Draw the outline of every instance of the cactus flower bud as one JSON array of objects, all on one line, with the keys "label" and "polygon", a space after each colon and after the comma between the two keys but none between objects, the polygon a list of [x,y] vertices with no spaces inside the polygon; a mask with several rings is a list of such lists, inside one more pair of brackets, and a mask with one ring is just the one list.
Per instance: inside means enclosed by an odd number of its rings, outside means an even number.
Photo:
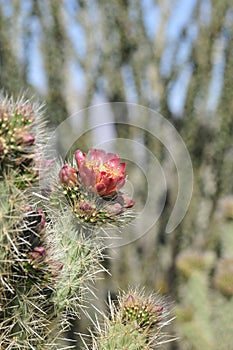
[{"label": "cactus flower bud", "polygon": [[93,211],[93,207],[87,202],[83,202],[81,203],[80,203],[78,207],[79,207],[80,210],[84,212]]},{"label": "cactus flower bud", "polygon": [[77,186],[78,182],[77,171],[76,169],[72,167],[67,164],[65,164],[61,169],[59,173],[59,178],[63,185],[73,187],[73,186]]},{"label": "cactus flower bud", "polygon": [[41,260],[39,261],[43,260],[46,255],[46,251],[44,247],[40,246],[37,247],[36,246],[30,254],[31,258],[34,260]]},{"label": "cactus flower bud", "polygon": [[121,204],[119,203],[113,203],[115,204],[111,204],[106,207],[107,213],[111,215],[117,215],[121,213],[123,208]]},{"label": "cactus flower bud", "polygon": [[40,221],[37,227],[37,232],[40,232],[45,228],[46,224],[46,217],[42,209],[40,209],[36,212],[38,213],[40,217]]},{"label": "cactus flower bud", "polygon": [[130,208],[134,206],[135,205],[135,201],[130,197],[126,194],[121,194],[121,196],[123,200],[124,204],[124,208]]},{"label": "cactus flower bud", "polygon": [[125,303],[128,307],[133,305],[135,302],[135,297],[131,294],[129,294],[126,299],[125,302]]}]

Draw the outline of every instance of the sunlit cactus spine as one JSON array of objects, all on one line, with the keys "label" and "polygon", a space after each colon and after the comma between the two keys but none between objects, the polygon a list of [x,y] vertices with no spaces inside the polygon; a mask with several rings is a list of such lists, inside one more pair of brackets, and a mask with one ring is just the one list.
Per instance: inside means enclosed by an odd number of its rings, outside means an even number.
[{"label": "sunlit cactus spine", "polygon": [[173,318],[170,315],[170,311],[167,303],[155,294],[147,296],[144,292],[137,289],[133,289],[126,293],[120,294],[116,303],[109,301],[110,317],[104,317],[103,325],[99,324],[96,325],[97,331],[95,335],[93,335],[93,342],[92,347],[96,350],[109,350],[120,349],[124,350],[128,349],[133,350],[146,350],[158,348],[164,344],[175,339],[163,332],[164,327],[169,325]]}]

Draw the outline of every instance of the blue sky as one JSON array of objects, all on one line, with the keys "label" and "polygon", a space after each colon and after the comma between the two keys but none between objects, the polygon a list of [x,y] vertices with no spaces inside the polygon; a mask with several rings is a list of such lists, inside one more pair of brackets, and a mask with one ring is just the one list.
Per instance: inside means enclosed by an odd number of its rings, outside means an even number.
[{"label": "blue sky", "polygon": [[[192,67],[187,63],[190,50],[192,46],[192,42],[196,39],[198,32],[196,25],[191,19],[197,0],[176,0],[174,4],[166,26],[166,39],[167,41],[164,53],[161,59],[160,69],[162,76],[169,76],[172,65],[176,65],[180,72],[175,82],[171,82],[169,100],[170,108],[178,115],[182,113],[182,107],[186,95],[186,91],[192,71]],[[30,48],[31,56],[29,60],[28,75],[29,81],[43,95],[46,90],[46,77],[44,71],[42,58],[40,52],[40,26],[35,19],[30,23],[34,34],[33,39],[30,43]],[[67,27],[70,38],[79,56],[84,57],[86,53],[85,36],[82,28],[77,22],[75,15],[73,0],[65,1],[66,7],[66,19],[69,24]],[[155,0],[142,0],[142,5],[146,30],[149,37],[152,39],[157,32],[160,15],[160,9],[155,4]],[[215,109],[221,89],[224,66],[224,61],[216,57],[216,62],[213,66],[212,82],[210,86],[209,97],[207,103],[208,109]],[[71,79],[71,85],[78,91],[82,91],[83,87],[85,88],[85,76],[80,66],[74,62],[70,62],[69,72]],[[202,21],[204,25],[208,25],[211,17],[211,7],[210,0],[202,0],[201,5]],[[122,71],[127,84],[128,91],[127,96],[130,102],[135,102],[135,94],[133,86],[130,81],[130,74],[124,67]],[[187,34],[184,40],[179,43],[179,49],[174,57],[174,51],[177,47],[177,40],[179,40],[180,34],[188,24]],[[0,0],[0,4],[3,4],[4,14],[10,18],[12,14],[11,6],[6,2]],[[27,0],[22,0],[21,5],[23,10],[23,14],[30,10],[31,1]]]}]

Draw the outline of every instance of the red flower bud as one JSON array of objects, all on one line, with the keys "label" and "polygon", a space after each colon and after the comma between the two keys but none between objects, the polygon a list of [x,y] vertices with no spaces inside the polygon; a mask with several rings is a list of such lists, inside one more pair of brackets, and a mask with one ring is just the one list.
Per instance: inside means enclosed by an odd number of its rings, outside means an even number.
[{"label": "red flower bud", "polygon": [[123,208],[121,204],[119,203],[114,203],[116,204],[111,204],[106,207],[106,210],[108,214],[113,215],[117,215],[121,213]]},{"label": "red flower bud", "polygon": [[125,305],[130,306],[134,304],[136,300],[135,301],[135,297],[131,294],[129,294],[126,299],[125,301]]},{"label": "red flower bud", "polygon": [[42,209],[40,209],[36,212],[41,216],[40,222],[37,227],[37,232],[40,232],[45,228],[46,224],[46,217]]},{"label": "red flower bud", "polygon": [[40,254],[42,256],[44,256],[46,253],[46,251],[44,247],[40,246],[39,247],[35,247],[34,250],[34,252],[36,252]]},{"label": "red flower bud", "polygon": [[122,194],[121,196],[123,200],[124,204],[124,208],[130,208],[134,206],[135,205],[135,201],[130,197],[126,194]]},{"label": "red flower bud", "polygon": [[78,183],[77,171],[76,169],[72,167],[67,164],[65,164],[61,169],[59,173],[59,178],[63,185],[70,186],[76,186]]},{"label": "red flower bud", "polygon": [[78,207],[81,211],[86,212],[93,211],[93,207],[87,202],[84,202],[80,203]]},{"label": "red flower bud", "polygon": [[40,246],[39,247],[35,247],[31,253],[30,254],[31,258],[34,260],[41,260],[39,261],[43,260],[46,255],[46,251],[44,247]]}]

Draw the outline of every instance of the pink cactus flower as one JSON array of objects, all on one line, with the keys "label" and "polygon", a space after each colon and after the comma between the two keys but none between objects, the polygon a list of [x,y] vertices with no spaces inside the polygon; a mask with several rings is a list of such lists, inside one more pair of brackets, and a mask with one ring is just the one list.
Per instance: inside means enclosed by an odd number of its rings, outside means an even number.
[{"label": "pink cactus flower", "polygon": [[107,153],[102,150],[90,149],[87,155],[78,149],[75,153],[75,156],[79,171],[79,174],[83,185],[93,192],[97,192],[101,196],[107,196],[111,195],[121,188],[122,188],[125,183],[126,173],[126,163],[120,163],[120,158],[118,155],[111,153]]},{"label": "pink cactus flower", "polygon": [[72,167],[67,164],[65,164],[61,169],[59,173],[59,177],[63,185],[71,186],[72,187],[77,185],[78,183],[77,171],[76,169]]}]

